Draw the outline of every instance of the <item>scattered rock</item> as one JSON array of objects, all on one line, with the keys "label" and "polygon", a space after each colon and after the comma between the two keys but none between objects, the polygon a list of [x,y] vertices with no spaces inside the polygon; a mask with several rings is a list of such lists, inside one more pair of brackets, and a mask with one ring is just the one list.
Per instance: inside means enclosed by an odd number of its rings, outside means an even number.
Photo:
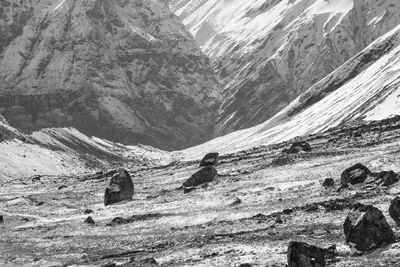
[{"label": "scattered rock", "polygon": [[91,216],[87,217],[84,222],[84,223],[94,225],[95,223],[95,222]]},{"label": "scattered rock", "polygon": [[375,249],[395,242],[395,236],[381,211],[377,208],[370,205],[365,205],[357,203],[348,214],[344,224],[344,232],[346,236],[346,242],[353,248],[360,252],[364,252],[371,251]]},{"label": "scattered rock", "polygon": [[318,247],[301,242],[292,241],[289,243],[287,256],[288,262],[288,267],[325,267],[326,258],[335,256],[336,252],[336,247],[332,246],[326,249]]},{"label": "scattered rock", "polygon": [[236,197],[235,196],[235,200],[228,206],[234,206],[239,205],[243,202],[242,201],[240,198]]},{"label": "scattered rock", "polygon": [[94,213],[94,211],[90,209],[86,209],[84,212],[84,214],[90,214]]},{"label": "scattered rock", "polygon": [[217,171],[214,167],[208,166],[202,169],[194,174],[187,180],[183,183],[183,186],[186,187],[191,187],[199,185],[205,183],[213,181],[214,177],[217,175]]},{"label": "scattered rock", "polygon": [[392,171],[384,171],[374,174],[376,175],[376,179],[385,186],[388,186],[393,185],[393,184],[398,182],[399,180],[398,176],[395,172],[391,170]]},{"label": "scattered rock", "polygon": [[105,206],[125,200],[131,200],[133,196],[134,186],[131,177],[128,172],[128,171],[124,169],[120,169],[117,173],[115,173],[111,179],[109,186],[106,189],[104,199],[104,204]]},{"label": "scattered rock", "polygon": [[66,185],[62,185],[58,187],[58,190],[61,190],[67,188],[67,186]]},{"label": "scattered rock", "polygon": [[341,183],[342,185],[346,185],[350,184],[354,185],[359,183],[363,183],[368,177],[368,176],[372,174],[370,170],[365,166],[360,163],[358,163],[353,166],[346,169],[345,169],[341,175]]},{"label": "scattered rock", "polygon": [[390,202],[389,213],[392,219],[396,222],[397,226],[400,226],[400,197],[396,197]]},{"label": "scattered rock", "polygon": [[40,181],[42,176],[40,175],[34,175],[36,176],[32,176],[31,181],[32,179],[32,182]]},{"label": "scattered rock", "polygon": [[288,215],[292,213],[293,211],[293,209],[284,209],[283,212],[283,214]]},{"label": "scattered rock", "polygon": [[311,145],[308,143],[304,141],[301,141],[293,143],[289,149],[285,149],[281,152],[284,153],[289,154],[293,154],[298,153],[302,151],[306,152],[310,152],[312,149]]},{"label": "scattered rock", "polygon": [[203,159],[201,160],[200,165],[201,166],[206,166],[217,165],[218,163],[219,153],[213,152],[214,153],[209,153],[205,155]]},{"label": "scattered rock", "polygon": [[330,178],[326,178],[323,183],[322,186],[327,187],[335,186],[334,185],[334,179]]},{"label": "scattered rock", "polygon": [[284,155],[279,155],[271,161],[271,166],[281,166],[291,164],[295,162],[294,158],[290,156]]}]

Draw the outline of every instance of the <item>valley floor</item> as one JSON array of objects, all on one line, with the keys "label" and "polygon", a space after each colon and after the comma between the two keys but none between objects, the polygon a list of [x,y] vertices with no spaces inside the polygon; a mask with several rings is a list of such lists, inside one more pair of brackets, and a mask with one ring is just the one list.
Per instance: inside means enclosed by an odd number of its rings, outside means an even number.
[{"label": "valley floor", "polygon": [[[341,171],[360,161],[372,171],[391,170],[400,171],[400,138],[398,122],[389,121],[386,125],[375,125],[339,128],[328,133],[306,137],[314,148],[312,152],[284,156],[281,152],[288,144],[263,147],[223,156],[217,168],[219,174],[216,180],[186,194],[180,189],[183,182],[198,169],[198,162],[184,162],[157,168],[150,168],[130,172],[136,188],[133,201],[105,207],[103,203],[103,193],[110,179],[105,178],[48,176],[34,182],[29,178],[17,178],[0,186],[0,212],[5,218],[5,228],[0,230],[0,266],[102,266],[113,262],[120,266],[151,266],[155,263],[161,266],[238,266],[243,263],[248,263],[252,266],[285,266],[287,247],[290,240],[297,240],[323,247],[336,244],[339,256],[329,262],[327,266],[400,266],[400,242],[361,256],[353,256],[345,242],[343,223],[351,205],[356,202],[372,204],[381,209],[396,235],[400,237],[400,231],[388,214],[389,201],[400,193],[400,182],[390,187],[361,185],[338,191]],[[121,224],[107,225],[116,217],[128,218],[133,215],[135,220]],[[325,189],[321,184],[325,178],[335,178],[335,187]],[[89,215],[97,224],[89,225],[83,222]],[[84,214],[85,209],[92,209],[94,214]]]}]

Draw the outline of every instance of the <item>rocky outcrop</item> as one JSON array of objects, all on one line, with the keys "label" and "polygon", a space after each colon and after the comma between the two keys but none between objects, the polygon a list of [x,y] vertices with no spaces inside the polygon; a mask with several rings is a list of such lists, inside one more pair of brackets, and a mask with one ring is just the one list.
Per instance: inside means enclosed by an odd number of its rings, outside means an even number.
[{"label": "rocky outcrop", "polygon": [[396,238],[392,230],[381,211],[375,207],[357,203],[349,213],[344,223],[344,232],[346,236],[346,242],[357,251],[362,252],[367,252],[375,249],[395,242]]},{"label": "rocky outcrop", "polygon": [[0,111],[12,126],[28,131],[49,127],[73,126],[83,133],[127,144],[143,143],[166,149],[176,149],[193,145],[212,137],[219,102],[218,85],[207,59],[198,48],[177,17],[170,12],[165,2],[160,0],[129,0],[53,1],[37,0],[31,1],[5,0],[0,3]]},{"label": "rocky outcrop", "polygon": [[[219,134],[224,134],[238,129],[250,127],[263,122],[275,114],[297,97],[365,48],[376,39],[396,27],[400,22],[400,2],[396,0],[377,1],[373,0],[307,1],[303,0],[293,1],[256,1],[240,0],[236,1],[212,0],[199,1],[193,0],[171,0],[171,9],[180,16],[204,52],[211,58],[219,79],[224,85],[224,100],[219,121]],[[364,58],[365,65],[369,64],[388,51],[388,47],[381,47],[374,56]],[[353,78],[363,69],[361,68],[341,73],[343,80]],[[345,84],[328,78],[329,89],[337,88]]]},{"label": "rocky outcrop", "polygon": [[104,197],[104,204],[105,206],[116,203],[126,200],[131,200],[134,192],[134,186],[130,175],[128,171],[124,169],[120,169],[111,179],[109,186],[106,189]]}]

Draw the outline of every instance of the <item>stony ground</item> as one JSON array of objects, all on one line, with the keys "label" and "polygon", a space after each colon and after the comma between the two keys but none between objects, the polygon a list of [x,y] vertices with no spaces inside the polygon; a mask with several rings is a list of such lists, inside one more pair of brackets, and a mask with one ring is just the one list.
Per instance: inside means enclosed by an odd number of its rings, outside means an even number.
[{"label": "stony ground", "polygon": [[[0,186],[0,211],[5,217],[5,228],[0,230],[0,266],[102,266],[112,263],[122,266],[238,266],[243,263],[249,263],[253,266],[285,266],[287,246],[290,240],[298,240],[323,247],[337,244],[338,256],[329,262],[327,266],[400,266],[400,242],[367,254],[355,257],[345,243],[343,223],[351,205],[356,202],[372,204],[381,209],[396,235],[400,237],[400,231],[388,214],[389,201],[400,193],[400,183],[389,187],[361,185],[338,191],[341,171],[357,162],[363,163],[373,171],[389,170],[400,171],[399,140],[398,126],[389,128],[375,127],[341,128],[323,135],[307,137],[315,149],[310,153],[304,153],[288,156],[282,155],[281,151],[287,144],[259,148],[221,157],[221,163],[217,167],[219,174],[216,180],[186,194],[180,189],[181,184],[193,173],[198,170],[198,162],[189,162],[155,168],[149,168],[130,172],[136,187],[133,201],[103,207],[103,191],[109,182],[109,178],[79,177],[42,177],[40,181],[34,181],[30,178],[17,178],[11,182]],[[324,188],[321,184],[325,178],[334,178],[336,185],[331,188]],[[121,224],[110,224],[115,217],[132,218]],[[90,215],[97,224],[91,226],[82,222]],[[85,209],[94,210],[93,214],[84,214]]]}]

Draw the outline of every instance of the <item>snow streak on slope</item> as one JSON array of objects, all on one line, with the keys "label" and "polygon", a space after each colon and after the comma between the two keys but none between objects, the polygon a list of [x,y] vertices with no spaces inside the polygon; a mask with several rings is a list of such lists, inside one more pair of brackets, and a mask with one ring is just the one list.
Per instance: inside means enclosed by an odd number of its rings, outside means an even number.
[{"label": "snow streak on slope", "polygon": [[171,9],[183,19],[184,23],[200,45],[202,49],[212,60],[220,81],[224,84],[224,101],[219,119],[218,133],[223,134],[259,124],[270,118],[302,93],[336,69],[379,37],[396,27],[400,22],[400,1],[396,0],[278,0],[201,0],[172,0]]},{"label": "snow streak on slope", "polygon": [[[216,139],[199,146],[182,151],[186,158],[197,158],[206,152],[214,150],[224,153],[236,151],[262,145],[271,144],[288,140],[298,136],[322,132],[341,123],[361,119],[371,120],[387,118],[400,113],[400,26],[399,26],[376,41],[323,80],[317,86],[312,88],[271,119],[260,125],[247,129],[238,131]],[[374,55],[378,51],[383,53],[379,55]],[[372,62],[367,60],[376,59]]]},{"label": "snow streak on slope", "polygon": [[0,140],[0,181],[23,176],[29,176],[37,174],[44,175],[68,175],[97,170],[105,170],[122,166],[130,168],[137,168],[143,165],[166,164],[172,160],[171,154],[148,146],[126,146],[94,137],[89,137],[72,128],[59,128],[45,129],[35,132],[31,135],[25,135],[10,127],[0,115],[0,137],[3,136]]}]

